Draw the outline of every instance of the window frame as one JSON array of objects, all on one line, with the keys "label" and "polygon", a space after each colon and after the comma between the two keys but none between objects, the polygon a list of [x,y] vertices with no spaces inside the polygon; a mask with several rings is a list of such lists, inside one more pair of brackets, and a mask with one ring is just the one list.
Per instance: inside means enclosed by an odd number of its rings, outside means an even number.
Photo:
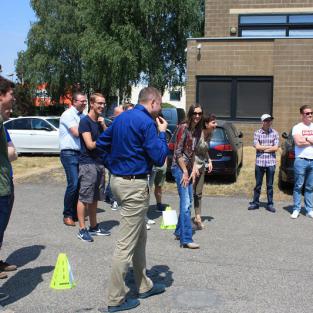
[{"label": "window frame", "polygon": [[[286,38],[286,37],[293,38],[298,38],[296,37],[289,37],[289,30],[304,29],[313,29],[313,22],[308,22],[290,23],[290,16],[305,16],[312,15],[313,18],[313,13],[303,13],[295,14],[291,13],[285,14],[278,13],[276,14],[242,14],[238,15],[238,31],[239,37],[246,38],[250,37],[242,37],[242,30],[258,30],[281,29],[285,29],[286,33],[285,37],[278,37],[281,38]],[[286,23],[241,23],[240,19],[247,16],[286,16],[287,20]],[[265,37],[271,37],[269,36],[263,36]],[[307,37],[312,39],[313,37]]]},{"label": "window frame", "polygon": [[[271,85],[269,97],[270,101],[270,112],[266,112],[272,116],[273,110],[273,95],[274,81],[273,76],[225,76],[203,75],[196,75],[196,103],[199,103],[200,99],[199,98],[199,90],[201,81],[231,81],[231,88],[230,111],[230,117],[223,117],[222,120],[233,121],[250,121],[252,122],[259,121],[259,117],[236,117],[237,107],[237,82],[247,81],[260,82],[269,82]],[[218,113],[217,116],[219,118]]]}]

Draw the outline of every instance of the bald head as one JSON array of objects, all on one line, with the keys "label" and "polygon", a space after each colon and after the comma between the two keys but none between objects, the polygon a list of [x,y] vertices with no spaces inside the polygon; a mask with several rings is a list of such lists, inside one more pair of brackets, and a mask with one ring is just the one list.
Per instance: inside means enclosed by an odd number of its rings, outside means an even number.
[{"label": "bald head", "polygon": [[114,117],[116,117],[121,114],[124,110],[122,105],[118,105],[120,106],[116,106],[114,109],[114,113],[113,111]]}]

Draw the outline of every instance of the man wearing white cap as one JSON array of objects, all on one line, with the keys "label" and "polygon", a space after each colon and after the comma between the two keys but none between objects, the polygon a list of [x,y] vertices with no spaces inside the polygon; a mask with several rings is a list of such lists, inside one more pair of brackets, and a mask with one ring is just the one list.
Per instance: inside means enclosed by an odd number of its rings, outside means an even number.
[{"label": "man wearing white cap", "polygon": [[301,194],[304,185],[304,204],[307,216],[313,219],[313,147],[313,125],[312,121],[313,117],[313,112],[311,106],[307,105],[302,105],[300,109],[301,118],[302,122],[294,126],[292,130],[292,135],[294,139],[295,145],[294,177],[294,188],[293,193],[294,209],[291,218],[296,219],[299,215],[301,208]]},{"label": "man wearing white cap", "polygon": [[253,144],[256,150],[256,158],[255,173],[256,185],[254,189],[254,194],[253,199],[248,208],[248,210],[253,210],[259,208],[259,201],[263,179],[264,173],[266,173],[267,197],[267,204],[266,209],[270,212],[274,213],[276,211],[274,207],[273,200],[273,184],[276,165],[276,152],[279,146],[279,137],[278,132],[271,128],[272,124],[273,117],[268,114],[261,115],[262,127],[254,133],[254,142]]}]

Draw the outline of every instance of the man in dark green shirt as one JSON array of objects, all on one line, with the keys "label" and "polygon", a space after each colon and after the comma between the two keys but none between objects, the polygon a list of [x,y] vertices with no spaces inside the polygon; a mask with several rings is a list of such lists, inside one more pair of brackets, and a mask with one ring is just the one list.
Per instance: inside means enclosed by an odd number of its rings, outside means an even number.
[{"label": "man in dark green shirt", "polygon": [[[3,122],[9,118],[12,108],[13,103],[15,99],[13,93],[14,84],[6,79],[0,76],[0,250],[2,245],[4,233],[8,224],[12,209],[13,205],[14,197],[13,183],[12,179],[10,162],[8,154],[8,147]],[[16,270],[16,266],[0,260],[0,278],[6,278],[7,276],[6,271]],[[5,299],[8,297],[6,294],[0,293],[0,301]]]}]

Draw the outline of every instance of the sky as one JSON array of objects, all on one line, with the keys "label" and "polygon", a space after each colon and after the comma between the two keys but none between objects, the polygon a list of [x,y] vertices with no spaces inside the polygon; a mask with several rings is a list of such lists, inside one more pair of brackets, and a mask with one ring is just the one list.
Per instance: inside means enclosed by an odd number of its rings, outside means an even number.
[{"label": "sky", "polygon": [[30,5],[30,0],[0,0],[0,63],[2,66],[2,71],[1,75],[8,78],[9,74],[15,73],[15,63],[18,51],[25,50],[26,46],[25,42],[32,22],[36,20],[35,14]]}]

